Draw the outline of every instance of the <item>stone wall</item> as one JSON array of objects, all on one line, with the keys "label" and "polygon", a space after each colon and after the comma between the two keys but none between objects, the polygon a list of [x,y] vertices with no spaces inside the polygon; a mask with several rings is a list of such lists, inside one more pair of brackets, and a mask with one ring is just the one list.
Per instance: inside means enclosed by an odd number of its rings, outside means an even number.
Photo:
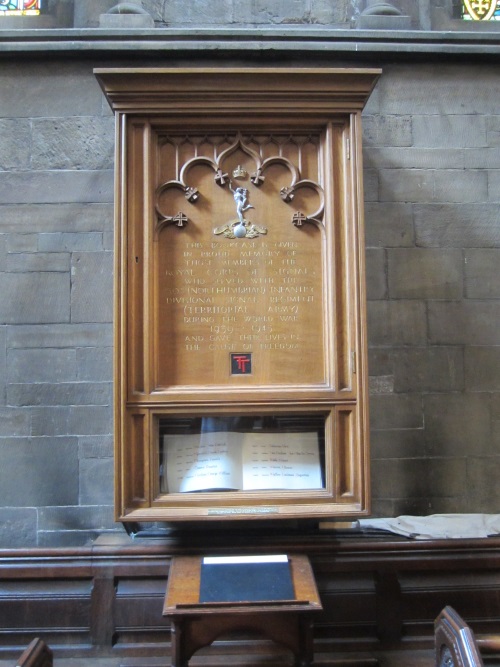
[{"label": "stone wall", "polygon": [[0,77],[0,269],[1,273],[0,310],[0,485],[1,491],[0,546],[46,545],[84,542],[102,528],[115,528],[112,517],[113,488],[112,463],[112,348],[113,168],[114,121],[88,64],[15,64],[4,61]]},{"label": "stone wall", "polygon": [[[442,512],[498,512],[500,497],[500,273],[500,149],[500,80],[498,64],[486,60],[373,58],[362,61],[316,58],[314,65],[382,65],[384,73],[364,113],[364,148],[371,393],[373,510],[376,516]],[[82,544],[103,532],[124,530],[113,522],[112,382],[113,119],[91,69],[109,63],[100,55],[64,57],[53,55],[32,60],[5,56],[0,74],[0,436],[0,547]],[[290,61],[267,54],[264,65],[286,64]],[[207,60],[183,58],[182,64],[207,64]],[[158,65],[171,65],[166,57]]]},{"label": "stone wall", "polygon": [[499,512],[500,503],[500,335],[500,282],[498,268],[500,260],[499,202],[500,198],[500,118],[495,98],[500,92],[499,68],[444,63],[438,68],[427,65],[387,65],[364,117],[369,339],[372,383],[371,407],[374,511],[380,515],[419,514],[450,512]]}]

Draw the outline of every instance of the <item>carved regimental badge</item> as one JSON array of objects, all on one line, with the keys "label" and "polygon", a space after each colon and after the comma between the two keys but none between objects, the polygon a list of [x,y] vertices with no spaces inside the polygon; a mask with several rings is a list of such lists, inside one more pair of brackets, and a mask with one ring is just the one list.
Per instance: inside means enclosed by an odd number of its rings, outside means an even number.
[{"label": "carved regimental badge", "polygon": [[254,238],[262,234],[267,234],[266,228],[246,220],[243,213],[249,209],[254,208],[248,201],[248,189],[241,187],[236,187],[234,190],[230,181],[228,186],[233,194],[236,207],[236,211],[238,219],[214,229],[214,234],[218,235],[222,234],[227,238]]}]

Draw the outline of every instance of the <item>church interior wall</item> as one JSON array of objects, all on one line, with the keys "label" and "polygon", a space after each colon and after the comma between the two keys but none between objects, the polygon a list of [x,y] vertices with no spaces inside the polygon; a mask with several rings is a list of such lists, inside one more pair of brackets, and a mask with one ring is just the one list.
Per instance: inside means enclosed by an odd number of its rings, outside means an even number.
[{"label": "church interior wall", "polygon": [[[500,191],[500,81],[498,65],[489,56],[385,54],[364,56],[256,53],[217,58],[214,54],[142,54],[133,58],[100,53],[60,56],[55,52],[18,56],[3,53],[0,75],[0,268],[2,283],[0,302],[0,548],[83,545],[103,534],[124,532],[113,520],[113,424],[112,417],[114,120],[92,71],[97,66],[255,65],[382,66],[383,74],[363,113],[365,201],[372,469],[372,507],[374,516],[422,515],[438,513],[498,513],[500,464],[500,236],[498,214]],[[309,7],[345,29],[355,14],[356,3],[344,3],[342,14],[325,16],[330,3],[312,2]],[[157,23],[163,21],[177,3],[157,3],[147,8]],[[277,2],[274,15],[257,14],[262,24],[283,23],[283,7]],[[257,23],[255,15],[244,22],[241,7],[232,2],[230,15],[244,23]],[[294,2],[292,9],[303,18],[303,5]],[[427,15],[422,10],[414,23]]]}]

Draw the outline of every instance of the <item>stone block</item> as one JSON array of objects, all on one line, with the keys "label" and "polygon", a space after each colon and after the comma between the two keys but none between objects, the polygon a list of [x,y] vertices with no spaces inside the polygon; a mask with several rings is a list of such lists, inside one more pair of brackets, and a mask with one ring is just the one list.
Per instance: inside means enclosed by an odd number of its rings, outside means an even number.
[{"label": "stone block", "polygon": [[69,422],[70,433],[74,433],[77,435],[110,435],[113,431],[113,410],[111,404],[104,406],[74,406],[70,408]]},{"label": "stone block", "polygon": [[423,247],[456,247],[460,248],[475,247],[500,247],[500,226],[498,222],[498,206],[491,204],[477,203],[459,205],[455,204],[415,205],[414,210],[416,245]]},{"label": "stone block", "polygon": [[497,324],[500,320],[500,303],[495,301],[471,301],[429,302],[428,307],[429,329],[429,340],[430,344],[467,345],[500,345],[500,328]]},{"label": "stone block", "polygon": [[107,406],[46,406],[37,408],[33,408],[31,429],[34,436],[69,436],[110,434],[112,430],[112,409]]},{"label": "stone block", "polygon": [[388,284],[390,298],[399,299],[452,299],[461,298],[463,291],[463,260],[461,251],[453,248],[445,249],[398,248],[388,250]]},{"label": "stone block", "polygon": [[487,117],[486,122],[487,138],[488,146],[494,148],[500,147],[500,115],[491,115]]},{"label": "stone block", "polygon": [[369,395],[380,394],[389,394],[394,392],[394,377],[391,373],[390,375],[378,375],[369,377]]},{"label": "stone block", "polygon": [[79,459],[88,458],[109,458],[113,456],[113,449],[114,439],[112,435],[104,435],[98,436],[81,436],[79,439]]},{"label": "stone block", "polygon": [[403,515],[418,516],[422,516],[429,513],[429,501],[425,498],[400,498],[396,499],[378,498],[374,498],[372,502],[372,517],[395,517]]},{"label": "stone block", "polygon": [[476,249],[468,249],[465,253],[465,289],[466,297],[474,299],[481,299],[500,298],[500,274],[499,270],[500,262],[500,249],[490,249],[478,248]]},{"label": "stone block", "polygon": [[0,407],[0,438],[9,437],[19,437],[30,435],[31,416],[30,412],[16,407]]},{"label": "stone block", "polygon": [[493,422],[500,421],[500,394],[493,394],[491,397],[491,414]]},{"label": "stone block", "polygon": [[46,505],[69,505],[78,503],[78,487],[76,483],[78,472],[77,441],[73,438],[7,438],[0,441],[0,452],[2,459],[0,470],[0,486],[2,490],[2,497],[8,499],[9,505],[21,507],[25,506],[38,507]]},{"label": "stone block", "polygon": [[476,392],[500,392],[500,347],[467,347],[465,350],[465,384],[467,391]]},{"label": "stone block", "polygon": [[488,196],[487,198],[489,202],[493,202],[500,203],[500,169],[492,169],[487,172],[488,180]]},{"label": "stone block", "polygon": [[65,232],[90,232],[106,230],[110,231],[113,226],[113,204],[39,204],[29,205],[2,205],[2,229],[9,233],[19,233],[42,232],[46,233]]},{"label": "stone block", "polygon": [[95,382],[101,382],[112,381],[113,377],[113,350],[111,347],[105,348],[86,347],[77,349],[77,376],[80,381]]},{"label": "stone block", "polygon": [[476,202],[483,202],[488,200],[488,173],[482,169],[474,170],[471,169],[463,170],[450,169],[436,171],[434,183],[434,196],[436,201],[469,203]]},{"label": "stone block", "polygon": [[408,348],[395,350],[393,354],[394,362],[394,392],[449,392],[462,391],[464,387],[464,362],[462,348],[452,347],[440,347]]},{"label": "stone block", "polygon": [[387,294],[386,258],[384,249],[367,249],[366,254],[366,273],[367,277],[366,281],[367,299],[373,300],[386,298]]},{"label": "stone block", "polygon": [[385,147],[365,147],[363,152],[365,164],[369,167],[379,169],[383,168],[390,169],[430,170],[447,169],[463,169],[464,161],[464,149],[441,149],[410,147],[395,147],[390,145]]},{"label": "stone block", "polygon": [[363,176],[364,198],[365,202],[377,202],[379,198],[379,184],[378,173],[376,169],[365,168],[363,170]]},{"label": "stone block", "polygon": [[184,27],[190,25],[217,24],[246,23],[259,22],[256,17],[253,21],[252,16],[257,16],[259,12],[259,8],[254,9],[254,3],[251,3],[251,7],[246,3],[236,4],[233,15],[233,4],[232,0],[200,0],[195,3],[187,3],[182,0],[171,0],[165,4],[164,13],[164,20],[170,25],[182,24]]},{"label": "stone block", "polygon": [[492,439],[494,450],[496,452],[500,451],[500,420],[494,419],[491,424],[492,430]]},{"label": "stone block", "polygon": [[394,510],[393,516],[409,515],[418,516],[423,516],[429,514],[430,508],[429,498],[428,500],[428,494],[421,498],[414,498],[396,499],[393,504]]},{"label": "stone block", "polygon": [[356,22],[356,29],[379,31],[391,30],[402,31],[411,29],[411,17],[402,15],[398,16],[376,15],[361,15]]},{"label": "stone block", "polygon": [[7,273],[1,274],[2,289],[0,293],[0,323],[13,324],[32,324],[69,322],[70,277],[68,273]]},{"label": "stone block", "polygon": [[468,485],[467,475],[466,458],[431,458],[429,462],[428,470],[429,496],[432,500],[445,497],[454,498],[461,498],[466,492]]},{"label": "stone block", "polygon": [[33,124],[33,141],[31,163],[31,168],[35,170],[69,169],[92,170],[107,170],[113,168],[114,156],[114,117],[73,117],[49,119],[34,119]]},{"label": "stone block", "polygon": [[373,431],[370,436],[370,443],[372,460],[383,459],[393,459],[400,458],[404,459],[413,458],[423,458],[425,455],[425,442],[424,429],[395,429],[393,430],[387,430]]},{"label": "stone block", "polygon": [[62,382],[55,384],[51,383],[31,384],[14,383],[7,386],[8,405],[25,406],[101,405],[108,406],[112,401],[112,384],[104,382],[97,383],[85,382],[74,383],[70,382]]},{"label": "stone block", "polygon": [[33,233],[31,234],[25,234],[11,233],[6,235],[6,249],[8,253],[14,254],[18,253],[22,254],[27,253],[36,253],[38,250],[38,234]]},{"label": "stone block", "polygon": [[114,474],[113,459],[84,459],[80,461],[80,504],[109,505],[113,505]]},{"label": "stone block", "polygon": [[420,0],[418,3],[413,0],[399,0],[395,3],[391,0],[391,4],[396,4],[398,9],[400,10],[402,14],[410,16],[412,20],[412,29],[431,30],[431,23],[429,6],[430,0]]},{"label": "stone block", "polygon": [[381,347],[377,348],[369,348],[368,352],[369,362],[369,370],[370,376],[374,376],[393,377],[394,364],[393,357],[393,350],[389,347]]},{"label": "stone block", "polygon": [[372,492],[374,497],[379,498],[405,499],[414,498],[426,498],[428,494],[428,461],[424,459],[411,458],[409,459],[390,459],[373,461],[372,468]]},{"label": "stone block", "polygon": [[478,148],[476,149],[468,149],[464,150],[464,169],[500,169],[500,156],[497,148]]},{"label": "stone block", "polygon": [[479,170],[474,171],[425,169],[381,169],[379,173],[380,201],[396,201],[421,203],[438,201],[471,203],[472,202],[483,202],[486,198],[488,190],[488,176],[486,172]]},{"label": "stone block", "polygon": [[99,27],[108,30],[130,30],[139,29],[141,30],[154,28],[154,21],[152,17],[147,14],[101,14],[99,18]]},{"label": "stone block", "polygon": [[114,248],[114,233],[110,231],[111,232],[104,232],[103,235],[103,250],[113,252]]},{"label": "stone block", "polygon": [[412,120],[410,115],[402,116],[395,115],[391,116],[369,115],[365,114],[362,119],[363,127],[363,147],[391,146],[406,147],[412,145]]},{"label": "stone block", "polygon": [[434,186],[435,170],[423,169],[380,169],[378,173],[379,177],[379,197],[380,201],[419,202],[430,202],[434,201]]},{"label": "stone block", "polygon": [[394,503],[392,499],[382,498],[381,499],[373,497],[373,491],[372,493],[370,518],[383,518],[388,517],[399,516],[394,510]]},{"label": "stone block", "polygon": [[57,340],[57,348],[66,348],[102,347],[107,348],[113,344],[113,333],[111,324],[78,323],[80,324],[54,324],[49,327],[45,325],[26,325],[7,328],[7,346],[12,349],[54,347],[54,340]]},{"label": "stone block", "polygon": [[113,172],[109,170],[100,170],[98,171],[45,171],[21,173],[13,172],[0,173],[0,199],[6,204],[23,204],[32,203],[36,204],[73,203],[109,203],[113,201]]},{"label": "stone block", "polygon": [[498,481],[500,478],[500,456],[495,456],[481,457],[477,456],[468,458],[467,464],[468,500],[469,512],[498,513],[498,508],[500,505],[500,485]]},{"label": "stone block", "polygon": [[9,118],[43,118],[71,116],[90,116],[99,115],[102,105],[102,92],[92,72],[92,68],[84,61],[67,60],[39,61],[33,60],[28,67],[17,59],[4,63],[0,72],[0,87],[2,94],[0,101],[0,117]]},{"label": "stone block", "polygon": [[498,80],[498,73],[494,64],[488,65],[480,64],[464,67],[460,64],[449,64],[445,67],[437,67],[432,63],[422,64],[417,68],[411,63],[384,65],[384,73],[377,85],[378,89],[380,112],[384,115],[432,114],[443,115],[481,115],[498,114],[498,99],[500,95],[500,84]]},{"label": "stone block", "polygon": [[371,429],[376,430],[399,429],[416,429],[423,428],[423,416],[422,401],[419,395],[380,395],[372,396],[370,402],[370,409]]},{"label": "stone block", "polygon": [[411,204],[383,202],[382,203],[374,202],[365,204],[365,229],[366,243],[367,247],[381,247],[385,248],[394,247],[407,247],[414,245],[413,216]]},{"label": "stone block", "polygon": [[11,253],[7,255],[5,266],[7,271],[11,273],[24,272],[61,272],[69,274],[70,266],[70,257],[69,253],[40,253],[26,252],[24,253]]},{"label": "stone block", "polygon": [[462,148],[482,148],[487,147],[486,116],[482,115],[414,115],[412,118],[413,146],[428,147],[435,149]]},{"label": "stone block", "polygon": [[9,349],[7,353],[7,378],[9,383],[44,383],[69,382],[76,379],[76,351],[69,348],[37,348],[32,349]]},{"label": "stone block", "polygon": [[30,124],[28,120],[20,119],[0,118],[0,171],[17,170],[25,170],[30,168]]},{"label": "stone block", "polygon": [[370,346],[405,345],[426,345],[427,335],[426,308],[423,301],[414,301],[400,300],[398,301],[372,301],[367,303],[368,325],[368,340]]},{"label": "stone block", "polygon": [[111,322],[113,313],[113,254],[103,252],[101,253],[74,253],[72,259],[71,322]]},{"label": "stone block", "polygon": [[300,0],[275,0],[271,3],[267,0],[255,0],[250,4],[235,0],[233,12],[233,18],[234,22],[265,24],[301,24],[310,23],[311,18],[310,9],[310,4]]},{"label": "stone block", "polygon": [[37,509],[33,507],[8,507],[0,509],[0,549],[16,549],[29,548],[36,544],[37,516]]},{"label": "stone block", "polygon": [[98,27],[100,14],[106,12],[118,3],[116,0],[86,0],[86,2],[79,2],[75,3],[74,12],[74,26],[80,28],[93,28]]},{"label": "stone block", "polygon": [[488,453],[492,450],[489,402],[479,394],[436,394],[424,396],[425,430],[428,451],[431,456],[446,457],[462,457],[472,454]]},{"label": "stone block", "polygon": [[39,250],[46,253],[68,252],[85,251],[90,252],[103,250],[103,237],[102,232],[57,232],[55,233],[41,233],[39,236]]},{"label": "stone block", "polygon": [[99,537],[101,531],[95,530],[91,530],[87,531],[83,530],[67,530],[63,531],[38,531],[37,536],[38,547],[47,549],[54,548],[75,548],[89,545]]},{"label": "stone block", "polygon": [[460,496],[446,497],[440,497],[430,496],[429,501],[429,509],[425,514],[437,514],[470,513],[470,508],[467,497],[466,490],[465,488]]},{"label": "stone block", "polygon": [[8,236],[8,234],[1,233],[0,236],[0,273],[3,273],[6,269],[6,264],[7,252],[6,248]]},{"label": "stone block", "polygon": [[76,530],[99,530],[112,529],[116,527],[113,516],[113,507],[110,505],[98,505],[94,506],[45,507],[39,509],[39,530],[43,531]]},{"label": "stone block", "polygon": [[0,326],[0,405],[5,405],[6,401],[6,352],[7,330],[7,326]]},{"label": "stone block", "polygon": [[331,2],[331,0],[311,0],[310,22],[316,24],[332,25],[347,24],[352,17],[353,10],[352,3],[347,0],[342,0],[335,2]]},{"label": "stone block", "polygon": [[[381,115],[381,102],[380,98],[378,82],[371,94],[365,106],[362,113],[362,117],[366,116],[375,115]],[[384,114],[385,116],[390,114]]]}]

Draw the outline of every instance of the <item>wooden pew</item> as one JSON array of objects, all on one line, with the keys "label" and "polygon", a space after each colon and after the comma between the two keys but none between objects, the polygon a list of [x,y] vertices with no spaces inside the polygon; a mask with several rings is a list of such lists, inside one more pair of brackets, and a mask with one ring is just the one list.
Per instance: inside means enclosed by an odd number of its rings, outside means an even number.
[{"label": "wooden pew", "polygon": [[446,606],[436,619],[434,624],[435,632],[435,654],[437,667],[484,667],[483,657],[489,654],[500,654],[500,635],[485,635],[476,637],[469,626],[451,606]]},{"label": "wooden pew", "polygon": [[22,653],[16,663],[16,667],[53,667],[53,655],[52,651],[43,640],[39,638],[32,639],[32,641]]}]

